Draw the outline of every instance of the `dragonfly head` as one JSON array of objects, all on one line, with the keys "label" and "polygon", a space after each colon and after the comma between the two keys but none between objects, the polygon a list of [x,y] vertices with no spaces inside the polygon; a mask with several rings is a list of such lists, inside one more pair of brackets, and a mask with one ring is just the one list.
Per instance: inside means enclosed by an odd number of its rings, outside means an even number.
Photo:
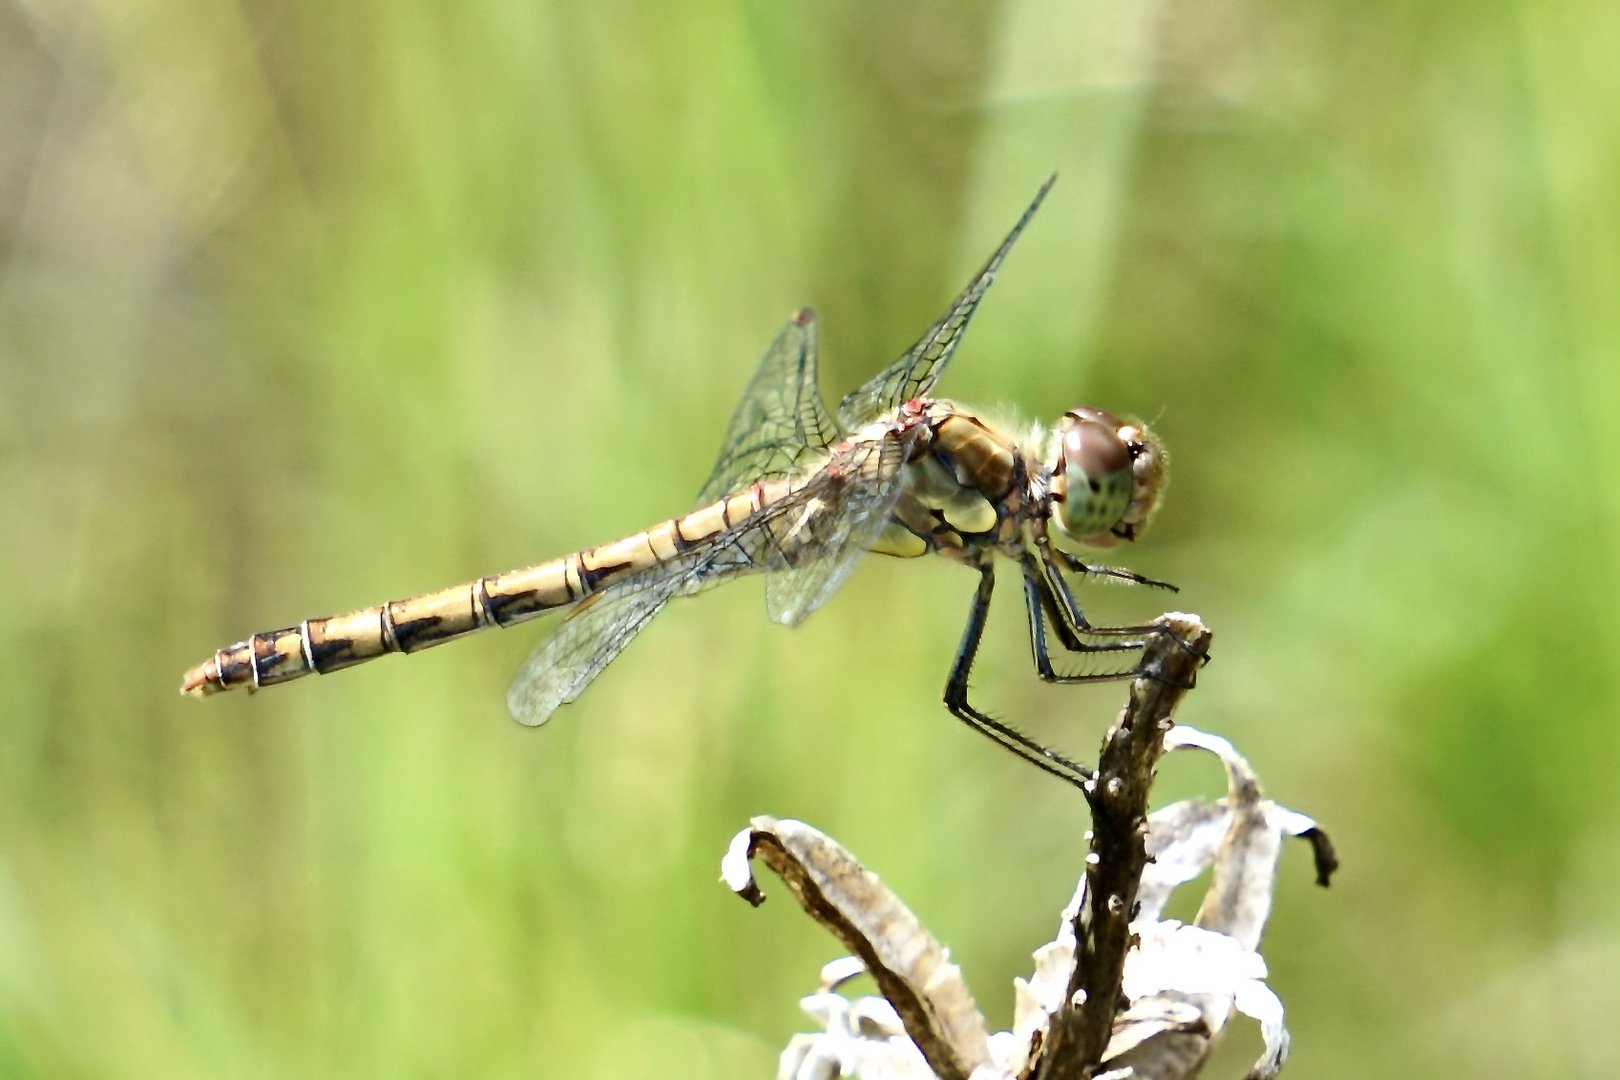
[{"label": "dragonfly head", "polygon": [[1166,482],[1166,457],[1158,442],[1141,423],[1122,420],[1101,409],[1080,406],[1066,413],[1056,428],[1050,462],[1050,489],[1055,519],[1061,533],[1088,547],[1107,548],[1123,540],[1134,540],[1154,511]]}]

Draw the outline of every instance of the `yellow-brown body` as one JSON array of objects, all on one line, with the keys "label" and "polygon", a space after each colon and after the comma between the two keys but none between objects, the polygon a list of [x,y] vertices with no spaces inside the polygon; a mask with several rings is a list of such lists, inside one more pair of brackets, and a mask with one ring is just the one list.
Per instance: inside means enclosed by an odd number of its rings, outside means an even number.
[{"label": "yellow-brown body", "polygon": [[[734,530],[747,530],[755,517],[814,479],[814,471],[804,478],[764,481],[641,532],[537,565],[485,577],[440,590],[255,635],[223,649],[185,674],[181,690],[197,697],[237,687],[265,687],[311,674],[337,671],[389,653],[411,653],[491,627],[505,627],[578,604],[637,574],[655,571],[690,550]],[[874,552],[901,558],[936,553],[960,559],[982,550],[1016,544],[1028,496],[1030,464],[1014,441],[968,411],[947,402],[920,400],[909,403],[903,421],[876,423],[861,434],[868,439],[892,438],[917,427],[900,494]],[[778,523],[773,541],[779,551],[793,542]],[[838,554],[804,549],[797,556],[811,559]]]}]

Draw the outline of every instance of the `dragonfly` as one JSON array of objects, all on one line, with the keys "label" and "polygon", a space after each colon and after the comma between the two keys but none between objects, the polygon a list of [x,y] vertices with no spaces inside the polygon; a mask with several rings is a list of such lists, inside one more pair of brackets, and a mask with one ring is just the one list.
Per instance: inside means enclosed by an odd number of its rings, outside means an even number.
[{"label": "dragonfly", "polygon": [[[769,346],[730,421],[717,462],[690,511],[628,536],[545,562],[336,616],[310,619],[228,645],[184,674],[181,693],[200,697],[239,687],[255,689],[340,670],[389,653],[411,653],[492,627],[506,627],[560,610],[567,615],[525,663],[508,692],[507,705],[517,721],[536,727],[580,695],[669,602],[742,577],[762,574],[768,614],[775,622],[794,626],[827,602],[867,552],[905,558],[939,555],[975,570],[978,582],[943,696],[949,713],[1032,764],[1084,790],[1092,771],[969,703],[968,684],[990,607],[998,555],[1019,567],[1036,674],[1049,683],[1086,683],[1154,675],[1140,660],[1149,635],[1170,632],[1162,623],[1104,627],[1088,622],[1069,579],[1101,578],[1174,591],[1176,587],[1121,568],[1086,561],[1070,548],[1103,550],[1138,538],[1161,500],[1166,483],[1166,452],[1144,424],[1087,405],[1068,410],[1054,425],[1017,431],[931,393],[1008,254],[1051,189],[1055,176],[1046,181],[1003,241],[948,309],[909,350],[830,409],[819,392],[816,316],[807,308],[791,317]],[[1064,674],[1053,663],[1050,640],[1096,669]]]}]

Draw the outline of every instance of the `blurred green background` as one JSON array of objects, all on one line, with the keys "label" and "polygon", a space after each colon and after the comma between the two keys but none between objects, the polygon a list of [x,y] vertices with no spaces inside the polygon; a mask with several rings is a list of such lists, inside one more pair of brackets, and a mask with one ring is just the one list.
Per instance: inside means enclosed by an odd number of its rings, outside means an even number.
[{"label": "blurred green background", "polygon": [[[505,717],[503,687],[544,629],[534,626],[257,695],[188,702],[174,695],[181,670],[243,635],[550,557],[685,510],[759,352],[795,306],[822,311],[825,391],[835,398],[912,342],[987,255],[1048,172],[1062,178],[990,294],[941,392],[1032,418],[1090,402],[1153,419],[1175,458],[1168,504],[1129,562],[1184,592],[1087,591],[1099,618],[1145,618],[1170,603],[1205,617],[1217,652],[1181,719],[1235,739],[1281,801],[1319,817],[1346,864],[1331,891],[1314,889],[1304,849],[1289,853],[1266,951],[1296,1037],[1292,1076],[1604,1076],[1620,1054],[1620,745],[1614,657],[1620,452],[1620,11],[1588,3],[815,3],[220,3],[205,0],[0,3],[0,1068],[4,1076],[768,1076],[834,943],[778,894],[756,913],[716,884],[718,855],[752,813],[802,817],[837,836],[884,876],[948,944],[995,1024],[1079,872],[1084,811],[1075,795],[959,728],[937,702],[974,582],[960,567],[872,559],[826,609],[793,633],[766,622],[756,581],[675,606],[584,698],[539,733]],[[1039,686],[1007,580],[976,680],[978,701],[1088,757],[1122,690]],[[1170,762],[1164,797],[1218,787],[1212,765]],[[1236,1075],[1259,1041],[1240,1028],[1221,1074]]]}]

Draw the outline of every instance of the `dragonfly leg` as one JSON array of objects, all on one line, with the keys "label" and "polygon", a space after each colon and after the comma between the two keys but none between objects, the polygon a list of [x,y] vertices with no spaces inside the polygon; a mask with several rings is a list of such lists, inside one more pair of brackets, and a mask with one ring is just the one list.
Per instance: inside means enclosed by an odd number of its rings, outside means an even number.
[{"label": "dragonfly leg", "polygon": [[962,639],[945,688],[944,702],[953,715],[1008,750],[1046,772],[1084,791],[1084,784],[1094,776],[1093,772],[974,708],[968,701],[968,685],[971,668],[981,642],[994,585],[994,568],[987,563],[977,567],[980,577]]},{"label": "dragonfly leg", "polygon": [[1047,627],[1050,626],[1064,648],[1071,653],[1097,653],[1131,651],[1142,648],[1143,642],[1134,639],[1094,642],[1085,640],[1081,635],[1090,628],[1073,626],[1048,584],[1032,561],[1025,561],[1021,563],[1033,660],[1038,676],[1048,683],[1065,684],[1112,681],[1133,677],[1139,673],[1138,668],[1103,673],[1059,674],[1053,666],[1047,644]]},{"label": "dragonfly leg", "polygon": [[[1206,664],[1210,656],[1182,639],[1162,623],[1115,627],[1094,627],[1086,618],[1058,564],[1058,557],[1064,557],[1070,566],[1084,564],[1038,540],[1040,563],[1036,568],[1028,558],[1021,560],[1026,580],[1026,592],[1039,592],[1055,626],[1065,626],[1071,633],[1058,632],[1066,648],[1078,652],[1108,651],[1110,647],[1097,643],[1084,643],[1081,649],[1075,649],[1069,642],[1081,636],[1129,638],[1113,648],[1141,648],[1145,643],[1142,639],[1151,634],[1167,635],[1179,646]],[[1110,574],[1143,584],[1175,588],[1120,569]],[[1097,681],[1095,676],[1063,676],[1049,679],[1056,682]],[[1032,642],[1036,636],[1037,609],[1031,607]],[[1145,670],[1140,673],[1156,679],[1160,677],[1156,671]],[[1088,567],[1087,572],[1098,572],[1098,568]],[[1042,670],[1043,680],[1049,677]]]},{"label": "dragonfly leg", "polygon": [[1098,564],[1087,563],[1071,553],[1053,546],[1045,535],[1040,535],[1036,541],[1044,561],[1053,566],[1060,565],[1070,572],[1085,575],[1109,577],[1132,584],[1179,592],[1179,588],[1173,584],[1149,578],[1126,569]]}]

